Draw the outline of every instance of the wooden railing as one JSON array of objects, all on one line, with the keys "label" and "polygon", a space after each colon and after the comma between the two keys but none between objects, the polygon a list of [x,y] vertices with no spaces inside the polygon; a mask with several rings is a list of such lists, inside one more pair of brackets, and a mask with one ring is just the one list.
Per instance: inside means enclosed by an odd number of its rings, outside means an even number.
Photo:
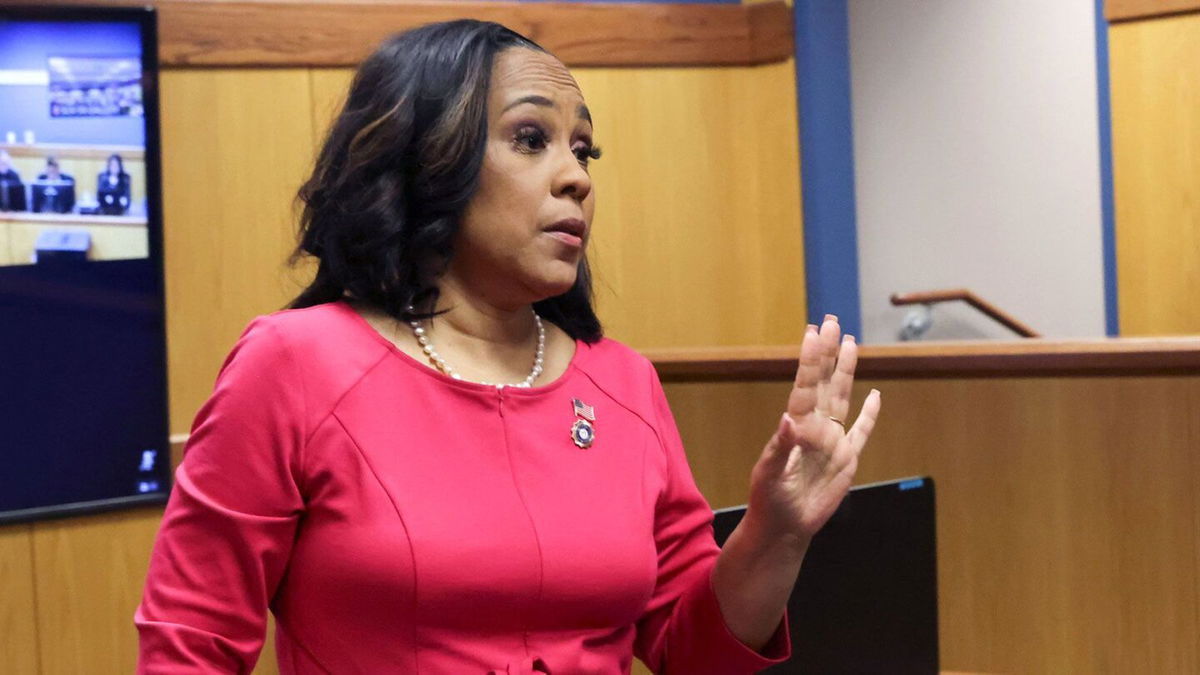
[{"label": "wooden railing", "polygon": [[1149,19],[1178,14],[1200,12],[1200,0],[1105,0],[1104,11],[1106,19],[1110,22],[1116,22]]},{"label": "wooden railing", "polygon": [[967,289],[948,289],[904,294],[894,294],[889,298],[892,304],[898,306],[913,304],[922,304],[929,305],[951,301],[964,301],[989,317],[1005,326],[1021,336],[1035,338],[1041,336],[1038,332],[1001,309]]},{"label": "wooden railing", "polygon": [[[1008,341],[919,342],[879,345],[865,345],[860,348],[857,374],[859,378],[902,379],[920,379],[966,377],[1023,377],[1145,375],[1200,375],[1200,337],[1174,338],[1114,338],[1090,340],[1062,340],[1028,339]],[[763,346],[690,349],[645,350],[663,379],[673,381],[726,380],[787,380],[794,376],[797,365],[798,346]]]}]

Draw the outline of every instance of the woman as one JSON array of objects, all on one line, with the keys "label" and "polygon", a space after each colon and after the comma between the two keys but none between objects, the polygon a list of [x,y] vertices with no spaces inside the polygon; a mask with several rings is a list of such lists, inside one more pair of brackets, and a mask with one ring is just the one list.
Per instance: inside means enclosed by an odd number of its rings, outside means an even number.
[{"label": "woman", "polygon": [[127,212],[130,204],[131,196],[131,179],[129,174],[124,171],[122,159],[119,154],[114,153],[108,157],[105,170],[97,175],[97,192],[100,213],[107,215],[121,215]]},{"label": "woman", "polygon": [[390,39],[362,64],[301,196],[305,202],[300,249],[321,261],[315,280],[287,310],[253,321],[227,360],[212,397],[198,415],[154,551],[138,622],[143,673],[184,667],[247,673],[259,652],[268,608],[276,614],[278,659],[284,673],[628,673],[635,654],[658,673],[750,673],[789,655],[784,606],[807,544],[844,496],[880,405],[874,392],[848,434],[836,419],[846,417],[856,351],[831,317],[805,334],[795,388],[753,474],[750,510],[722,552],[713,541],[710,510],[695,486],[653,366],[627,348],[603,338],[591,304],[585,249],[596,201],[587,164],[599,156],[582,93],[564,66],[534,43],[496,24],[464,21],[426,26]]},{"label": "woman", "polygon": [[70,213],[74,210],[75,202],[75,179],[69,174],[63,173],[56,158],[48,155],[44,171],[38,175],[37,181],[32,190],[33,211],[40,213]]}]

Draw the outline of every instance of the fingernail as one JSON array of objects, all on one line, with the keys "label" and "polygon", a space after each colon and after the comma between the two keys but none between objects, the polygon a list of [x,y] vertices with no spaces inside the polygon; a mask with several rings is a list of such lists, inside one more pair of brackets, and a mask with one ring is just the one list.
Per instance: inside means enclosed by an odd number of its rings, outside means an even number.
[{"label": "fingernail", "polygon": [[824,318],[824,320],[828,321],[833,320],[831,321],[837,322],[838,320],[837,316],[833,314],[826,314]]},{"label": "fingernail", "polygon": [[807,332],[814,332],[814,333],[818,331],[818,327],[814,324],[808,324],[806,328]]},{"label": "fingernail", "polygon": [[877,389],[872,389],[871,392],[872,393],[881,398],[881,392]]},{"label": "fingernail", "polygon": [[843,342],[855,342],[855,337],[852,335],[848,334],[843,337]]}]

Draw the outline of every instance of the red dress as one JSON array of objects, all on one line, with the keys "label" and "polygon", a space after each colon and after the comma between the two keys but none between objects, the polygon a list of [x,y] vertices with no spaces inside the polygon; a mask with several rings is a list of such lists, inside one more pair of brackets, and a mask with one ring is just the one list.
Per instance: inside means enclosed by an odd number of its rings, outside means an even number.
[{"label": "red dress", "polygon": [[[276,615],[276,645],[281,673],[552,673],[556,675],[628,673],[635,654],[657,673],[751,673],[790,655],[785,619],[761,655],[744,646],[726,628],[710,584],[717,551],[711,529],[712,511],[697,490],[657,376],[649,361],[611,339],[578,347],[562,377],[540,388],[502,388],[452,380],[398,350],[343,302],[259,317],[249,325],[222,368],[214,392],[196,418],[152,554],[143,600],[134,617],[140,634],[139,673],[250,672],[262,646],[268,608]],[[585,449],[574,444],[570,429],[578,417],[573,398],[594,409],[594,445]]]}]

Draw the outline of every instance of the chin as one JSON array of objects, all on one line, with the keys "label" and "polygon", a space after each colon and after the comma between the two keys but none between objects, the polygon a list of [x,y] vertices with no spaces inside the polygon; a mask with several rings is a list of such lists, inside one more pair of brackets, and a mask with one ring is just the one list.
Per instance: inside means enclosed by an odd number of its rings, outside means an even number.
[{"label": "chin", "polygon": [[574,286],[577,276],[577,268],[572,266],[568,273],[559,274],[544,276],[537,280],[537,282],[531,285],[536,291],[538,298],[542,300],[558,296],[566,293]]}]

